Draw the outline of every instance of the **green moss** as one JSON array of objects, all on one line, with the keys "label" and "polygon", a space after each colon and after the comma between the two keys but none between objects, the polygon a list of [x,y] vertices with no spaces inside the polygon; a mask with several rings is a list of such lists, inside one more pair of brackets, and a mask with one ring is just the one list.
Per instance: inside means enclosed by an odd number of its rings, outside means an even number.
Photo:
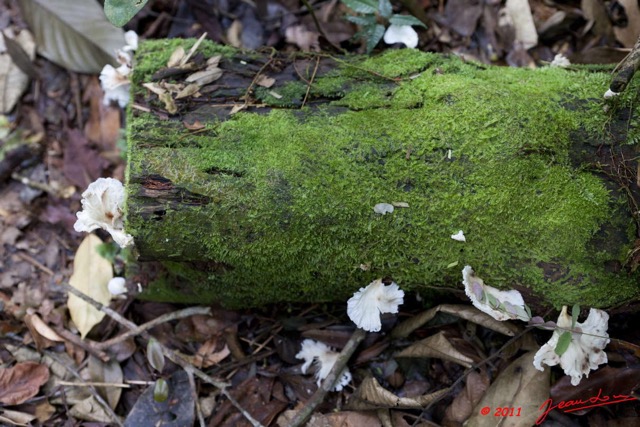
[{"label": "green moss", "polygon": [[[590,168],[576,165],[573,151],[583,149],[576,135],[586,134],[599,145],[609,143],[607,127],[621,107],[605,112],[600,97],[608,84],[608,74],[550,69],[531,70],[484,67],[409,50],[398,50],[370,59],[353,58],[341,65],[342,76],[332,72],[313,81],[309,98],[333,100],[312,110],[274,110],[267,114],[238,113],[225,122],[216,121],[200,133],[190,133],[180,122],[164,121],[142,112],[130,120],[127,226],[145,256],[174,262],[173,267],[192,261],[214,261],[230,267],[224,272],[197,273],[193,283],[195,300],[218,300],[233,306],[257,305],[275,301],[321,301],[343,299],[376,277],[391,276],[405,289],[425,291],[432,286],[458,286],[461,266],[471,265],[488,284],[500,287],[524,286],[544,303],[556,306],[575,303],[603,308],[637,296],[637,277],[605,270],[606,263],[623,262],[636,232],[624,198],[611,190]],[[195,206],[164,203],[162,217],[149,221],[139,180],[131,178],[159,173],[184,191],[208,197],[209,203]],[[300,101],[308,89],[306,83],[291,83],[268,89]],[[383,216],[373,213],[374,204],[406,201],[410,205]],[[462,228],[468,240],[463,244],[448,237]],[[152,288],[168,297],[176,288],[159,285]],[[263,102],[273,101],[257,91]],[[140,73],[154,73],[150,67]]]}]

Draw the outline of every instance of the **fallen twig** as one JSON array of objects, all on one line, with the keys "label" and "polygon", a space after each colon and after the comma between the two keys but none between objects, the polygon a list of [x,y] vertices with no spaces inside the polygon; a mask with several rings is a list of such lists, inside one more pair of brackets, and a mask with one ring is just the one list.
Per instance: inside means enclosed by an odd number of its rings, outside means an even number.
[{"label": "fallen twig", "polygon": [[[189,374],[195,375],[202,380],[220,389],[222,395],[226,397],[254,427],[262,427],[261,423],[256,420],[231,396],[227,390],[228,384],[214,379],[202,371],[196,368],[182,356],[177,352],[159,343],[162,349],[163,354],[173,362],[180,366]],[[65,283],[60,284],[64,289],[103,312],[114,320],[130,329],[135,329],[139,326],[125,318],[117,312],[95,300],[77,289]],[[146,339],[152,338],[145,330],[140,333]]]},{"label": "fallen twig", "polygon": [[170,321],[180,319],[196,315],[207,315],[211,313],[211,309],[208,307],[192,307],[165,314],[113,338],[102,342],[97,342],[92,345],[99,350],[104,350],[122,342],[130,338],[141,334],[141,333],[158,325]]},{"label": "fallen twig", "polygon": [[327,393],[333,389],[341,374],[350,358],[353,354],[360,343],[366,337],[366,332],[358,327],[353,333],[338,357],[330,372],[317,390],[306,403],[304,407],[297,412],[288,425],[290,427],[298,427],[303,425],[312,414],[315,409],[322,403]]}]

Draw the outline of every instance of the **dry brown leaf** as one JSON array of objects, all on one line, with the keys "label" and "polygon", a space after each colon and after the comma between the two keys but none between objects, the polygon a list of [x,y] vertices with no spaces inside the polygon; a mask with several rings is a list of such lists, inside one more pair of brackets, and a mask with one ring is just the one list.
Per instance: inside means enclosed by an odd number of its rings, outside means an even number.
[{"label": "dry brown leaf", "polygon": [[623,44],[623,47],[632,48],[640,35],[640,8],[636,0],[619,0],[619,2],[624,8],[627,18],[628,23],[625,27],[613,26],[614,33],[618,41]]},{"label": "dry brown leaf", "polygon": [[396,357],[414,357],[437,358],[454,362],[468,368],[472,366],[474,361],[463,353],[457,350],[445,335],[443,331],[419,341],[411,345],[396,355]]},{"label": "dry brown leaf", "polygon": [[195,120],[193,123],[189,123],[185,121],[183,121],[183,125],[184,125],[186,129],[191,130],[200,130],[206,127],[205,126],[202,122],[198,121],[200,120]]},{"label": "dry brown leaf", "polygon": [[177,112],[177,108],[173,99],[170,93],[166,92],[161,95],[159,95],[159,99],[164,103],[166,111],[170,114],[174,114]]},{"label": "dry brown leaf", "polygon": [[142,86],[148,89],[152,92],[159,96],[164,94],[168,92],[167,91],[164,87],[157,83],[143,83]]},{"label": "dry brown leaf", "polygon": [[103,151],[113,151],[120,136],[120,125],[121,121],[120,112],[120,108],[109,105],[105,105],[102,101],[102,90],[96,77],[92,77],[89,85],[84,94],[84,100],[89,102],[89,117],[84,128],[84,135],[91,141],[99,145]]},{"label": "dry brown leaf", "polygon": [[[108,305],[111,299],[111,295],[108,289],[108,282],[113,277],[112,264],[98,254],[97,247],[103,243],[95,234],[88,234],[78,248],[74,261],[74,271],[69,280],[70,285],[104,305]],[[86,302],[71,293],[68,298],[68,307],[72,320],[84,338],[90,330],[104,318],[105,314]]]},{"label": "dry brown leaf", "polygon": [[490,381],[487,375],[484,371],[480,373],[472,370],[466,378],[465,387],[462,392],[458,394],[447,408],[445,412],[445,418],[442,424],[449,425],[456,423],[462,423],[472,415],[473,410],[484,394],[489,386]]},{"label": "dry brown leaf", "polygon": [[[90,378],[94,382],[100,382],[116,384],[122,384],[123,380],[123,372],[118,362],[115,360],[105,363],[93,356],[90,356],[88,362],[88,370]],[[96,387],[97,392],[107,401],[112,409],[115,409],[119,401],[123,389],[119,387]]]},{"label": "dry brown leaf", "polygon": [[39,350],[43,348],[47,348],[53,345],[57,342],[64,342],[65,340],[61,337],[50,327],[36,314],[25,314],[24,321],[28,328],[36,346]]},{"label": "dry brown leaf", "polygon": [[203,86],[211,83],[217,80],[222,76],[223,72],[220,68],[214,68],[196,72],[188,76],[185,80],[188,83],[194,83],[200,86]]},{"label": "dry brown leaf", "polygon": [[303,25],[294,25],[285,29],[285,42],[297,45],[302,51],[319,51],[319,45],[318,41],[319,35],[317,32],[310,31]]},{"label": "dry brown leaf", "polygon": [[230,45],[237,48],[243,48],[241,38],[243,26],[241,20],[235,19],[226,32],[227,39]]},{"label": "dry brown leaf", "polygon": [[421,327],[433,319],[438,312],[448,313],[509,336],[514,336],[518,331],[518,327],[508,322],[503,322],[499,321],[469,305],[446,304],[442,304],[412,317],[396,326],[392,332],[392,337],[397,338],[402,338],[406,337],[415,330]]},{"label": "dry brown leaf", "polygon": [[467,421],[467,425],[482,427],[496,426],[497,418],[491,413],[487,415],[481,414],[481,408],[489,407],[493,410],[504,407],[513,408],[521,408],[517,417],[500,417],[500,427],[513,427],[534,425],[540,413],[539,406],[549,398],[550,368],[541,373],[533,366],[534,352],[528,352],[513,362],[499,375],[473,410],[471,418]]},{"label": "dry brown leaf", "polygon": [[275,79],[264,75],[260,75],[256,81],[256,84],[263,87],[268,88],[272,87],[275,83]]},{"label": "dry brown leaf", "polygon": [[176,99],[181,99],[187,97],[193,96],[198,94],[200,87],[197,83],[191,83],[178,92],[176,96]]},{"label": "dry brown leaf", "polygon": [[225,344],[221,350],[215,351],[218,341],[217,337],[205,341],[195,354],[195,365],[201,368],[208,368],[217,364],[226,358],[230,353],[229,347]]},{"label": "dry brown leaf", "polygon": [[367,410],[383,408],[403,408],[408,409],[412,408],[417,409],[421,408],[440,398],[449,392],[448,388],[431,393],[415,397],[399,397],[382,387],[373,376],[368,375],[354,393],[346,406],[349,410]]},{"label": "dry brown leaf", "polygon": [[40,423],[44,423],[52,417],[56,413],[56,408],[47,401],[44,401],[36,405],[35,410],[35,416]]},{"label": "dry brown leaf", "polygon": [[378,417],[375,413],[360,411],[340,411],[326,414],[317,413],[312,416],[306,425],[306,427],[324,427],[329,426],[352,427],[380,427],[382,425]]},{"label": "dry brown leaf", "polygon": [[5,409],[2,409],[0,417],[0,422],[8,425],[23,426],[27,427],[32,425],[31,422],[36,419],[36,416],[23,412]]},{"label": "dry brown leaf", "polygon": [[97,402],[93,395],[75,404],[69,411],[69,415],[74,418],[87,421],[105,423],[109,424],[113,421],[102,406]]},{"label": "dry brown leaf", "polygon": [[4,368],[0,369],[0,403],[8,405],[15,405],[23,403],[37,394],[40,387],[48,381],[49,377],[49,369],[44,365],[33,362],[21,362],[10,368]]}]

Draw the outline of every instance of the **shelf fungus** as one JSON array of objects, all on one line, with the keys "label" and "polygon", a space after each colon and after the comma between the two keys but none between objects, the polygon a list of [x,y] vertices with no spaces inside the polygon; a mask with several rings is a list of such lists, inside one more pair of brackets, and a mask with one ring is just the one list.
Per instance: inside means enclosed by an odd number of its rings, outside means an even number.
[{"label": "shelf fungus", "polygon": [[[588,379],[590,370],[596,370],[600,364],[608,363],[607,355],[603,350],[610,341],[607,331],[609,315],[601,310],[591,308],[588,316],[584,323],[576,322],[575,328],[572,328],[572,316],[567,313],[567,306],[564,306],[557,321],[557,328],[548,342],[541,347],[534,357],[533,365],[540,371],[544,370],[543,364],[554,366],[560,364],[565,374],[571,377],[571,385],[578,386],[584,374]],[[571,334],[571,340],[566,350],[560,356],[556,351],[560,338],[567,329]]]},{"label": "shelf fungus", "polygon": [[360,288],[348,301],[348,305],[347,312],[350,319],[360,328],[366,331],[373,332],[381,331],[381,321],[380,316],[384,313],[397,313],[399,305],[403,304],[404,293],[395,282],[385,286],[381,279],[374,281],[364,288]]},{"label": "shelf fungus", "polygon": [[[309,339],[305,339],[301,345],[301,351],[294,356],[298,359],[303,359],[304,363],[301,368],[302,373],[306,373],[310,366],[315,363],[317,368],[315,374],[318,386],[328,375],[338,359],[339,353],[332,350],[332,348],[323,343]],[[341,373],[338,380],[333,388],[334,391],[341,391],[351,381],[352,376],[347,367]]]},{"label": "shelf fungus", "polygon": [[79,232],[90,232],[100,228],[107,230],[118,245],[123,248],[133,244],[133,237],[124,231],[122,207],[124,203],[125,195],[123,184],[118,180],[110,178],[100,178],[94,182],[91,183],[82,195],[82,206],[83,210],[77,213],[77,220],[74,225],[74,229]]}]

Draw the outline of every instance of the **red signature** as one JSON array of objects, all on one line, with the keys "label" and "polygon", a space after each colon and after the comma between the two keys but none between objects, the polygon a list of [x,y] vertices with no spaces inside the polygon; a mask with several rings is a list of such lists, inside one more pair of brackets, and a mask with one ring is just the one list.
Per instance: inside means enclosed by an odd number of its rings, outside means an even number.
[{"label": "red signature", "polygon": [[536,425],[541,424],[552,410],[559,409],[566,413],[601,406],[636,400],[634,397],[622,394],[615,394],[611,396],[607,395],[602,395],[602,390],[599,389],[598,393],[592,397],[582,400],[583,399],[561,401],[555,405],[551,398],[548,399],[541,405],[539,409],[544,411],[536,421]]}]

